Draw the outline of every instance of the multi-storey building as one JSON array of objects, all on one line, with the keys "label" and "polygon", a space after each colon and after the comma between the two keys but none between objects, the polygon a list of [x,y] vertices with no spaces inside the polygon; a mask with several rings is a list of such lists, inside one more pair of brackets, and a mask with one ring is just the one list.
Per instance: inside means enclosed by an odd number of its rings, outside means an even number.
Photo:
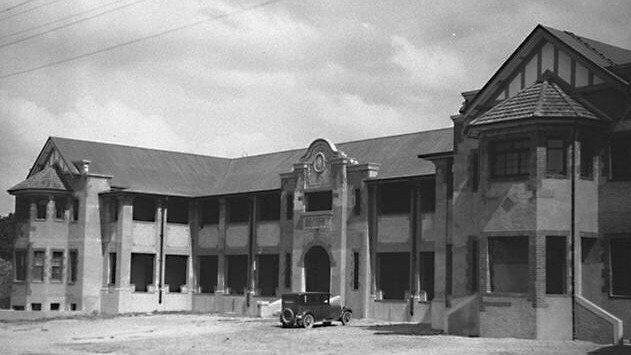
[{"label": "multi-storey building", "polygon": [[455,334],[553,339],[587,339],[610,343],[631,335],[631,127],[627,121],[631,113],[631,51],[554,29],[538,26],[480,90],[463,93],[465,101],[451,128],[337,144],[318,138],[305,149],[230,159],[50,137],[25,180],[8,191],[16,196],[16,214],[20,220],[15,251],[15,279],[11,301],[14,310],[74,310],[114,313],[184,310],[253,314],[286,291],[329,291],[354,309],[355,316],[398,321],[416,321]]}]

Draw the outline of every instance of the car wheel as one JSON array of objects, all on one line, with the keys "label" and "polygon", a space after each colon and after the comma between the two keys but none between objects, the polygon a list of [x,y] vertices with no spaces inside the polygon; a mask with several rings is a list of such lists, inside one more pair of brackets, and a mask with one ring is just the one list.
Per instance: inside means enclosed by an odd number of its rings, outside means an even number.
[{"label": "car wheel", "polygon": [[348,325],[350,322],[352,318],[352,313],[349,311],[344,311],[341,317],[341,321],[343,325]]},{"label": "car wheel", "polygon": [[307,314],[303,317],[302,322],[302,326],[305,328],[312,328],[315,320],[312,314]]},{"label": "car wheel", "polygon": [[283,327],[287,327],[293,323],[294,319],[294,313],[292,309],[290,308],[285,308],[282,312],[280,316],[280,320],[282,324]]}]

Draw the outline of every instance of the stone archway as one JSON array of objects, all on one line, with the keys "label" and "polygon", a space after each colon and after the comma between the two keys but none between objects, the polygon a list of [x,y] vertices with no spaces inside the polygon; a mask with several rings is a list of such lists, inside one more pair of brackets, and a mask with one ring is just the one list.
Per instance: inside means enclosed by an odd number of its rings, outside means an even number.
[{"label": "stone archway", "polygon": [[312,246],[304,257],[304,261],[306,285],[306,291],[330,292],[330,287],[331,265],[328,253],[326,251],[322,246]]}]

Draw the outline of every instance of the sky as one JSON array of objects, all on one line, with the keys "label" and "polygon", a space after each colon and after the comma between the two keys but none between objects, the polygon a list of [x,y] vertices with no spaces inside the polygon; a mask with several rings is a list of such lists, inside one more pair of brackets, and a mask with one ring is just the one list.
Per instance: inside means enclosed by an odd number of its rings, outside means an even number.
[{"label": "sky", "polygon": [[[305,147],[320,136],[338,142],[448,127],[462,102],[461,92],[480,88],[539,23],[626,48],[631,48],[631,1],[568,0],[546,1],[300,0],[280,0],[256,7],[265,0],[143,0],[36,0],[20,5],[24,0],[0,0],[0,77],[84,54],[208,18],[208,22],[66,63],[0,79],[0,216],[13,210],[13,198],[5,190],[23,180],[49,135],[100,141],[210,155],[232,157]],[[55,31],[49,30],[89,16],[95,17]],[[64,21],[60,19],[96,8],[101,8]]]}]

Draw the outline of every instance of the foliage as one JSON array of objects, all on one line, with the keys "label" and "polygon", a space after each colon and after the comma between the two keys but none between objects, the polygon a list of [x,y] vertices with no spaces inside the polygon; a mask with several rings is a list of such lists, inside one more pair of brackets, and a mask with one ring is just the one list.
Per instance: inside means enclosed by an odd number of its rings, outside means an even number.
[{"label": "foliage", "polygon": [[3,258],[7,260],[11,260],[12,258],[14,242],[16,237],[16,227],[15,216],[11,213],[7,216],[0,216],[0,258]]}]

